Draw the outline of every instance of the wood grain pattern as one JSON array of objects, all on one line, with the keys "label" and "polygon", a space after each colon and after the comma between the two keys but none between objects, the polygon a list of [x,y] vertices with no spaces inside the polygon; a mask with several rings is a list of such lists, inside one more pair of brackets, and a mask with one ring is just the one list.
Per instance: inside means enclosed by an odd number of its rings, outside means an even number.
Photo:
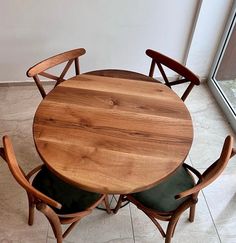
[{"label": "wood grain pattern", "polygon": [[63,179],[82,188],[91,191],[110,194],[125,194],[140,191],[151,187],[176,170],[186,157],[192,144],[193,133],[191,117],[182,100],[171,90],[167,86],[157,83],[91,75],[84,74],[63,82],[47,95],[38,108],[34,118],[33,131],[35,143],[38,151],[43,160],[50,169]]},{"label": "wood grain pattern", "polygon": [[84,73],[84,74],[91,75],[101,76],[110,77],[126,79],[132,79],[140,81],[145,81],[156,82],[161,83],[161,82],[151,77],[147,76],[143,74],[132,71],[126,70],[108,69],[104,69],[106,70],[97,70]]}]

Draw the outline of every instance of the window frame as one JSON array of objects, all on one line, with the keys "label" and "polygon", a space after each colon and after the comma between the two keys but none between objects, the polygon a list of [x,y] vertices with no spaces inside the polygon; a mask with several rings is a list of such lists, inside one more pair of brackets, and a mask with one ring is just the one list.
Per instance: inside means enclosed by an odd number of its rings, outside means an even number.
[{"label": "window frame", "polygon": [[228,44],[230,37],[235,25],[236,25],[236,1],[235,1],[232,7],[232,9],[230,14],[219,46],[218,45],[218,50],[214,59],[213,63],[208,80],[208,85],[210,89],[215,97],[219,105],[222,109],[226,116],[234,131],[236,132],[236,110],[234,110],[229,101],[225,95],[221,87],[217,84],[217,80],[215,78],[217,72],[222,59]]}]

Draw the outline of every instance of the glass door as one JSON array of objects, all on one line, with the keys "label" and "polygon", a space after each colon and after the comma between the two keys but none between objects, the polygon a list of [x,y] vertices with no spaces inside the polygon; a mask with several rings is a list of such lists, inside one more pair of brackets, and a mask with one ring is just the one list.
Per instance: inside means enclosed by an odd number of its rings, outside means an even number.
[{"label": "glass door", "polygon": [[208,81],[209,86],[226,115],[231,125],[236,133],[236,23],[236,3],[235,1],[226,27],[223,36],[220,47],[216,56],[210,75],[209,82]]}]

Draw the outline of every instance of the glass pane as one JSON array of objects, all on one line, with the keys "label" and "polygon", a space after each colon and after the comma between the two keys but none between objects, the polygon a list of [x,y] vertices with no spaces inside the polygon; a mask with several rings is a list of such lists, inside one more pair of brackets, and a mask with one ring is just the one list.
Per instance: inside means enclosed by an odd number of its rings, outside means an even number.
[{"label": "glass pane", "polygon": [[236,43],[236,25],[234,25],[234,21],[232,21],[232,25],[230,30],[225,41],[220,60],[218,63],[214,77],[215,80],[221,89],[227,101],[231,107],[233,112],[236,113]]}]

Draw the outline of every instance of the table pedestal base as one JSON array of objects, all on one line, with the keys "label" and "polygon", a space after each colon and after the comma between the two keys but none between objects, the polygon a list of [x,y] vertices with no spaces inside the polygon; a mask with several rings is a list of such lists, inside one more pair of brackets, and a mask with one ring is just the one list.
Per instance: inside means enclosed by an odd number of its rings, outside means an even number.
[{"label": "table pedestal base", "polygon": [[[115,209],[116,206],[120,195],[110,194],[112,195],[108,195],[108,199],[111,210]],[[99,204],[101,205],[97,206],[97,209],[106,211],[106,209],[104,205],[105,204]],[[121,208],[127,205],[128,204],[130,203],[128,202],[124,202],[121,206]]]}]

